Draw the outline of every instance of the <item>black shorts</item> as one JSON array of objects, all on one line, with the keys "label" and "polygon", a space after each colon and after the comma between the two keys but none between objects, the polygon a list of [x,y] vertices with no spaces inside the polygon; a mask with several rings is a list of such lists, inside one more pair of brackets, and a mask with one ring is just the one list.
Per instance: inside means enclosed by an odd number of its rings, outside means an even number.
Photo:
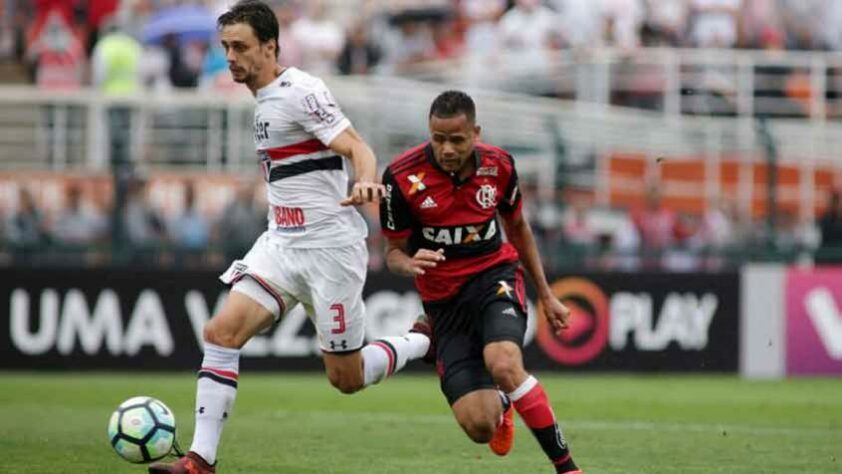
[{"label": "black shorts", "polygon": [[527,321],[525,290],[522,267],[513,263],[508,263],[487,269],[471,279],[462,287],[457,295],[445,301],[424,302],[424,309],[431,318],[436,349],[437,368],[441,382],[441,389],[451,405],[463,395],[479,389],[496,387],[484,363],[483,348],[491,342],[510,341],[522,347]]}]

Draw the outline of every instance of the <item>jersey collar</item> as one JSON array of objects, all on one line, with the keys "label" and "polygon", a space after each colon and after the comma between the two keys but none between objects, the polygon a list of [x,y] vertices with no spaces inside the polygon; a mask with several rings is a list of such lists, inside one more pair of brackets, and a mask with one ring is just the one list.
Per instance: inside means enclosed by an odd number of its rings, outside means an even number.
[{"label": "jersey collar", "polygon": [[290,69],[293,69],[290,67],[286,67],[274,80],[267,85],[257,90],[256,95],[256,99],[260,99],[264,98],[280,83],[281,79],[285,77]]}]

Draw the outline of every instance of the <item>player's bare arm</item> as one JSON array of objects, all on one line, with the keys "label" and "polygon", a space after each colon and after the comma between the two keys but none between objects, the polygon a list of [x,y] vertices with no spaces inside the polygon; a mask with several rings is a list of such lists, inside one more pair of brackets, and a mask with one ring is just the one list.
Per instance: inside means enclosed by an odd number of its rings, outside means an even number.
[{"label": "player's bare arm", "polygon": [[516,249],[525,268],[532,278],[537,288],[539,298],[542,303],[547,320],[552,326],[557,334],[567,327],[570,314],[570,310],[555,297],[547,281],[533,234],[529,225],[522,212],[512,216],[501,213],[504,228],[510,242]]},{"label": "player's bare arm", "polygon": [[368,203],[377,203],[385,193],[384,187],[376,181],[376,156],[371,148],[353,127],[348,127],[328,145],[334,152],[351,160],[355,171],[355,181],[350,195],[339,203],[344,206],[357,205]]},{"label": "player's bare arm", "polygon": [[413,277],[426,274],[426,269],[436,267],[438,263],[445,260],[443,248],[436,251],[425,249],[420,249],[412,256],[409,255],[408,248],[408,239],[399,239],[389,238],[387,252],[387,266],[392,272],[400,275]]}]

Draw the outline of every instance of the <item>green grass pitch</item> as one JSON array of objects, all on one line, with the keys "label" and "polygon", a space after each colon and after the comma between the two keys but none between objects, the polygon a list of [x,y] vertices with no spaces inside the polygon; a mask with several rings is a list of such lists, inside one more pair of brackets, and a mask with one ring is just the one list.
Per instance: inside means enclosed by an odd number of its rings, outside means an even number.
[{"label": "green grass pitch", "polygon": [[[576,458],[587,474],[622,473],[842,473],[842,379],[806,379],[771,382],[746,382],[733,377],[591,376],[538,373],[548,392]],[[453,474],[552,473],[532,434],[519,422],[513,452],[499,459],[484,446],[472,444],[453,421],[434,376],[402,375],[351,397],[332,390],[323,375],[267,374],[243,373],[234,413],[226,427],[220,454],[220,473],[295,473],[299,474],[420,473]],[[193,426],[194,375],[186,373],[161,375],[56,373],[46,374],[0,373],[0,473],[140,473],[145,467],[127,463],[112,452],[105,433],[109,413],[125,399],[137,394],[158,397],[175,411],[180,442],[189,447]]]}]

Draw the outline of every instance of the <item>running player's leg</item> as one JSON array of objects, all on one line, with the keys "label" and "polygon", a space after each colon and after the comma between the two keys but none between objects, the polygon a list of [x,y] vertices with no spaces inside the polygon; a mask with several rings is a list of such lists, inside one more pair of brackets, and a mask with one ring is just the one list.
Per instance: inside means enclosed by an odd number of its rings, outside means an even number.
[{"label": "running player's leg", "polygon": [[203,332],[204,344],[204,356],[197,383],[195,432],[190,450],[195,452],[211,464],[215,462],[217,450],[221,436],[223,424],[229,415],[235,399],[238,384],[239,362],[240,350],[246,342],[259,332],[271,326],[276,314],[280,312],[276,302],[273,309],[268,309],[252,296],[258,292],[266,292],[249,279],[244,279],[233,287],[221,310],[206,325]]},{"label": "running player's leg", "polygon": [[526,314],[521,305],[511,301],[496,301],[489,304],[483,311],[483,327],[486,344],[483,351],[485,363],[495,383],[507,394],[524,423],[528,426],[558,473],[568,473],[579,472],[575,464],[559,427],[545,391],[535,377],[527,373],[523,365],[521,346],[526,324]]},{"label": "running player's leg", "polygon": [[500,396],[490,375],[486,369],[482,357],[482,344],[477,335],[469,325],[457,328],[448,323],[447,319],[458,318],[472,318],[471,314],[459,314],[458,305],[453,305],[442,313],[438,313],[435,317],[439,322],[434,337],[437,343],[437,367],[441,380],[441,389],[451,407],[454,417],[467,436],[476,443],[487,443],[491,441],[503,412]]},{"label": "running player's leg", "polygon": [[149,473],[170,473],[189,472],[206,473],[213,472],[224,423],[232,409],[237,394],[240,349],[254,335],[270,326],[280,310],[277,303],[271,303],[275,299],[250,278],[244,278],[234,285],[221,310],[206,324],[203,332],[204,344],[204,355],[201,368],[198,372],[194,434],[189,454],[174,463],[157,463],[150,466]]},{"label": "running player's leg", "polygon": [[497,390],[492,388],[472,390],[454,402],[451,408],[457,422],[469,438],[476,443],[485,444],[491,441],[502,413],[500,398]]},{"label": "running player's leg", "polygon": [[314,312],[314,320],[320,339],[326,371],[331,384],[343,393],[353,393],[369,385],[374,384],[402,369],[408,361],[424,357],[430,345],[430,338],[425,334],[412,332],[403,336],[385,337],[364,346],[365,307],[362,296],[368,257],[365,243],[343,248],[299,252],[310,254],[314,264],[310,266],[308,273]]},{"label": "running player's leg", "polygon": [[[339,303],[334,303],[332,309],[335,320],[332,327],[319,329],[325,367],[328,378],[331,384],[343,393],[350,394],[377,383],[401,370],[408,361],[424,357],[431,342],[427,335],[413,332],[403,336],[385,337],[361,347],[363,329],[349,329],[349,325],[353,326],[355,322],[346,320],[344,331],[340,331],[342,325],[338,322],[345,307]],[[361,336],[354,339],[353,330],[358,330]],[[346,351],[347,347],[357,347]]]},{"label": "running player's leg", "polygon": [[[220,278],[224,283],[231,284],[232,288],[221,309],[205,326],[203,331],[204,355],[201,368],[198,373],[194,435],[190,450],[192,456],[183,458],[174,464],[155,464],[150,467],[149,472],[183,472],[189,462],[202,468],[201,461],[212,466],[215,462],[224,423],[232,409],[237,394],[240,350],[254,335],[267,328],[297,303],[296,299],[288,292],[277,287],[284,277],[278,261],[272,259],[279,256],[264,234],[255,244],[243,260],[235,261]],[[211,472],[200,468],[200,472]]]}]

